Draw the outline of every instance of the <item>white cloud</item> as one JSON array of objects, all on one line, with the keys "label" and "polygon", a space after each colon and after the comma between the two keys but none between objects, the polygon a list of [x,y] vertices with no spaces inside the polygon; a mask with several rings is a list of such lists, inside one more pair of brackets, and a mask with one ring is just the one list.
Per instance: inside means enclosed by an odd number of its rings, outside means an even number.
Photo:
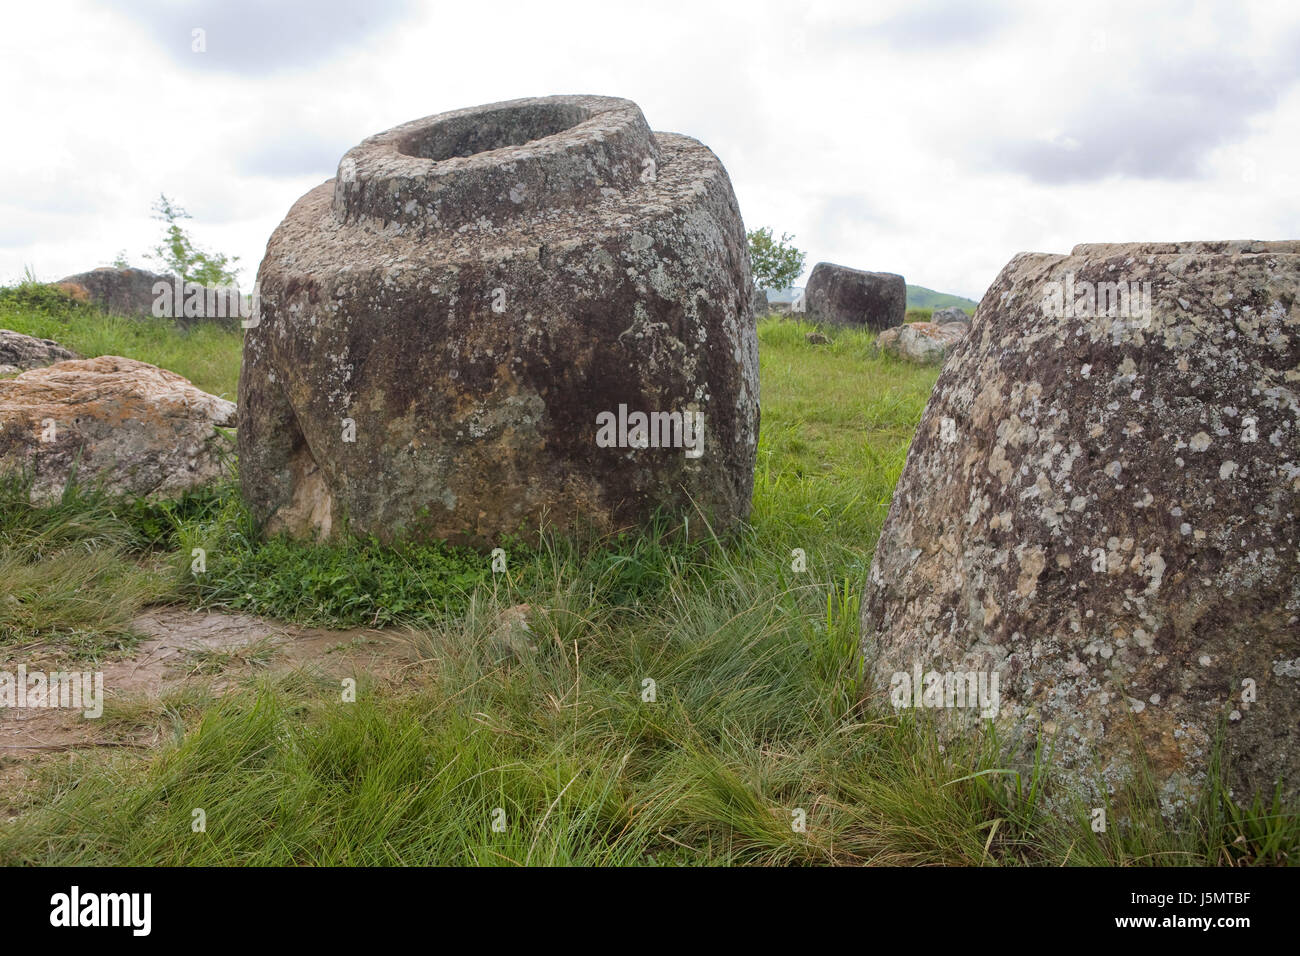
[{"label": "white cloud", "polygon": [[[105,264],[124,248],[136,259],[157,240],[149,206],[161,190],[189,209],[199,243],[240,256],[249,282],[271,231],[298,196],[331,175],[345,148],[396,123],[448,109],[523,96],[581,92],[625,96],[638,101],[653,128],[690,134],[714,148],[729,169],[747,226],[793,232],[810,259],[901,273],[916,284],[977,297],[1011,256],[1022,250],[1064,251],[1078,241],[1198,238],[1294,238],[1300,234],[1300,199],[1293,159],[1300,150],[1300,31],[1287,4],[1103,2],[1068,20],[1060,7],[1020,3],[776,3],[665,2],[629,7],[603,2],[424,4],[287,3],[109,4],[55,0],[11,9],[0,50],[7,146],[0,154],[0,279],[15,279],[28,264],[47,279]],[[207,53],[190,52],[191,27],[206,29]]]}]

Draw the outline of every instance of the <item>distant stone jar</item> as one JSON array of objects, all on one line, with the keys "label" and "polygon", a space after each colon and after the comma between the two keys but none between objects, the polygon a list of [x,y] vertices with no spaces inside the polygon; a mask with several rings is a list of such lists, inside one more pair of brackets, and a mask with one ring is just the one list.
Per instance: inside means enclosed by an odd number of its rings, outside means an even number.
[{"label": "distant stone jar", "polygon": [[554,96],[493,104],[427,117],[371,137],[344,155],[336,177],[303,196],[273,234],[259,272],[260,308],[245,339],[239,398],[240,471],[244,497],[271,532],[328,536],[342,527],[381,538],[442,538],[479,545],[519,530],[628,527],[661,512],[706,516],[718,531],[748,517],[759,424],[757,344],[746,238],[729,177],[713,152],[686,136],[651,132],[638,107],[629,100],[592,96]]},{"label": "distant stone jar", "polygon": [[919,425],[876,549],[862,603],[862,645],[875,695],[885,702],[898,675],[999,675],[998,694],[989,704],[1019,768],[1029,770],[1037,749],[1052,753],[1060,803],[1076,797],[1085,807],[1116,806],[1147,769],[1165,813],[1187,809],[1205,783],[1220,732],[1234,796],[1270,800],[1278,780],[1288,801],[1300,793],[1300,242],[1243,241],[1079,245],[1068,255],[1022,254],[1011,260],[986,293],[965,341],[948,359]]},{"label": "distant stone jar", "polygon": [[55,285],[78,300],[92,303],[107,312],[136,318],[170,319],[186,324],[202,321],[213,321],[231,326],[243,324],[251,317],[252,307],[236,286],[205,286],[196,282],[187,282],[171,273],[156,273],[136,268],[103,267],[62,279]]},{"label": "distant stone jar", "polygon": [[169,274],[159,274],[137,268],[100,267],[90,271],[69,276],[58,281],[56,285],[75,298],[93,303],[107,312],[126,316],[143,317],[151,316],[155,297],[154,286],[160,283],[170,286],[175,278]]},{"label": "distant stone jar", "polygon": [[901,325],[906,316],[906,284],[903,276],[889,273],[863,271],[821,261],[815,265],[805,288],[806,311],[808,318],[814,321],[837,326],[856,326],[878,331]]}]

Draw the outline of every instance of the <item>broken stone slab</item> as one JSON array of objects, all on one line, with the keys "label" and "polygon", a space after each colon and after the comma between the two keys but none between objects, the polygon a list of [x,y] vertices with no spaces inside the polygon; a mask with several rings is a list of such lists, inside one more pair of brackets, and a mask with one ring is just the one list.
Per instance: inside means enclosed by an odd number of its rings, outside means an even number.
[{"label": "broken stone slab", "polygon": [[[1007,265],[982,300],[978,322],[944,367],[920,423],[875,552],[862,603],[862,646],[875,696],[884,702],[916,666],[928,675],[1000,675],[995,717],[1013,765],[1028,771],[1036,746],[1055,747],[1053,801],[1096,807],[1122,794],[1148,764],[1164,812],[1187,808],[1206,781],[1217,732],[1222,726],[1229,784],[1236,798],[1271,797],[1277,780],[1290,801],[1300,788],[1300,241],[1080,244],[1068,255],[1020,254]],[[936,714],[970,718],[972,708],[945,708]],[[957,700],[940,685],[939,699]]]},{"label": "broken stone slab", "polygon": [[914,322],[882,331],[874,342],[874,350],[910,362],[927,365],[939,365],[943,363],[953,348],[965,338],[967,327],[959,323],[946,323],[941,325],[929,322]]},{"label": "broken stone slab", "polygon": [[201,391],[179,375],[142,362],[115,356],[67,361],[28,371],[0,383],[0,473],[24,473],[32,477],[31,503],[44,506],[57,502],[74,470],[79,483],[101,485],[108,494],[135,497],[170,497],[220,478],[230,443],[216,429],[235,425],[235,404]]},{"label": "broken stone slab", "polygon": [[707,515],[719,531],[747,517],[759,427],[757,343],[746,237],[728,175],[712,151],[687,136],[652,132],[635,103],[611,97],[559,96],[498,103],[426,117],[369,138],[343,156],[336,177],[303,196],[272,235],[259,275],[261,322],[246,335],[240,390],[240,470],[245,499],[270,530],[300,536],[329,535],[342,526],[382,538],[443,538],[479,544],[522,529],[621,528],[660,512]]},{"label": "broken stone slab", "polygon": [[7,375],[26,370],[50,365],[62,361],[79,358],[76,354],[51,340],[37,338],[8,330],[0,329],[0,375]]}]

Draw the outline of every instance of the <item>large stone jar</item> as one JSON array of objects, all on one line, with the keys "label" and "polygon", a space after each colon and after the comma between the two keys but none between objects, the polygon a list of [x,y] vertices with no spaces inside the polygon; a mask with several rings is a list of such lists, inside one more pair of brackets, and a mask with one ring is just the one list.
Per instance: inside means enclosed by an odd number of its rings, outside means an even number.
[{"label": "large stone jar", "polygon": [[638,107],[628,100],[591,96],[558,96],[505,102],[422,118],[369,138],[343,156],[336,177],[301,197],[272,236],[259,272],[259,310],[245,341],[239,400],[240,471],[245,498],[271,532],[330,535],[344,523],[356,533],[484,543],[504,533],[547,527],[613,529],[639,523],[657,511],[706,515],[720,530],[748,516],[759,422],[757,349],[746,238],[729,178],[715,154],[693,138],[651,131]]},{"label": "large stone jar", "polygon": [[1064,785],[1056,793],[1099,808],[1149,771],[1166,813],[1188,806],[1209,777],[1213,755],[1221,745],[1235,796],[1271,798],[1275,781],[1292,800],[1300,786],[1300,242],[1185,242],[1081,245],[1069,255],[1021,254],[1009,263],[985,295],[968,335],[949,359],[923,415],[876,551],[862,605],[863,645],[876,692],[884,701],[906,673],[999,675],[999,692],[980,716],[995,715],[1019,765],[1028,770],[1039,745]]}]

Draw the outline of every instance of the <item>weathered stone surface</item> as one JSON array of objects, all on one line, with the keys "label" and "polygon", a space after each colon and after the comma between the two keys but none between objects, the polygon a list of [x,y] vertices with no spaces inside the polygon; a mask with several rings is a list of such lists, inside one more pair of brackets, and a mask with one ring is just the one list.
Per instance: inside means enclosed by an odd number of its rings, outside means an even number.
[{"label": "weathered stone surface", "polygon": [[755,288],[752,295],[752,306],[753,312],[756,318],[762,318],[770,314],[766,290]]},{"label": "weathered stone surface", "polygon": [[[1011,261],[985,295],[967,341],[947,362],[921,421],[875,554],[862,606],[863,649],[877,695],[887,700],[893,676],[919,666],[937,672],[996,671],[1000,676],[999,723],[1019,766],[1027,766],[1036,740],[1054,735],[1061,795],[1076,794],[1086,801],[1122,791],[1140,759],[1149,759],[1166,813],[1184,805],[1203,781],[1215,732],[1222,718],[1236,797],[1269,794],[1278,778],[1292,800],[1300,787],[1300,339],[1300,242],[1208,242],[1077,246],[1071,255],[1021,254]],[[1087,311],[1088,283],[1108,283],[1100,310]],[[1137,285],[1138,295],[1114,301],[1120,281]]]},{"label": "weathered stone surface", "polygon": [[45,366],[61,361],[77,358],[76,354],[64,348],[52,340],[36,338],[0,328],[0,375],[7,375],[21,371]]},{"label": "weathered stone surface", "polygon": [[963,309],[956,307],[946,307],[946,308],[935,310],[932,315],[931,321],[937,325],[955,323],[970,325],[971,317]]},{"label": "weathered stone surface", "polygon": [[[746,238],[728,175],[707,147],[683,135],[651,132],[634,102],[606,97],[562,96],[494,104],[423,118],[370,138],[344,155],[337,176],[301,198],[271,238],[260,272],[260,322],[246,335],[240,389],[240,469],[245,498],[272,531],[329,535],[344,518],[352,531],[383,537],[438,537],[481,544],[519,528],[624,527],[659,508],[686,513],[697,505],[723,529],[749,513],[758,426],[758,364]],[[618,415],[637,413],[702,413],[705,430],[702,456],[692,457],[684,447],[604,447],[597,442],[602,414]]]},{"label": "weathered stone surface", "polygon": [[866,272],[821,261],[814,267],[805,289],[806,309],[809,319],[827,324],[865,326],[875,331],[903,324],[906,312],[906,285],[903,276],[889,273]]},{"label": "weathered stone surface", "polygon": [[215,428],[234,425],[235,405],[199,390],[179,375],[141,362],[112,355],[90,359],[66,361],[0,381],[0,472],[25,472],[34,476],[30,496],[35,505],[56,502],[75,468],[79,483],[101,483],[110,494],[161,497],[174,495],[219,477],[222,472],[221,457],[230,444]]},{"label": "weathered stone surface", "polygon": [[900,359],[920,364],[942,364],[955,346],[965,338],[967,327],[959,323],[947,323],[940,325],[929,322],[915,322],[892,328],[880,333],[874,344],[877,350]]},{"label": "weathered stone surface", "polygon": [[171,318],[179,321],[212,320],[234,324],[239,322],[247,313],[239,290],[216,287],[205,287],[196,283],[181,283],[174,275],[135,268],[102,267],[88,272],[66,277],[55,284],[79,300],[88,301],[110,313],[139,318]]}]

